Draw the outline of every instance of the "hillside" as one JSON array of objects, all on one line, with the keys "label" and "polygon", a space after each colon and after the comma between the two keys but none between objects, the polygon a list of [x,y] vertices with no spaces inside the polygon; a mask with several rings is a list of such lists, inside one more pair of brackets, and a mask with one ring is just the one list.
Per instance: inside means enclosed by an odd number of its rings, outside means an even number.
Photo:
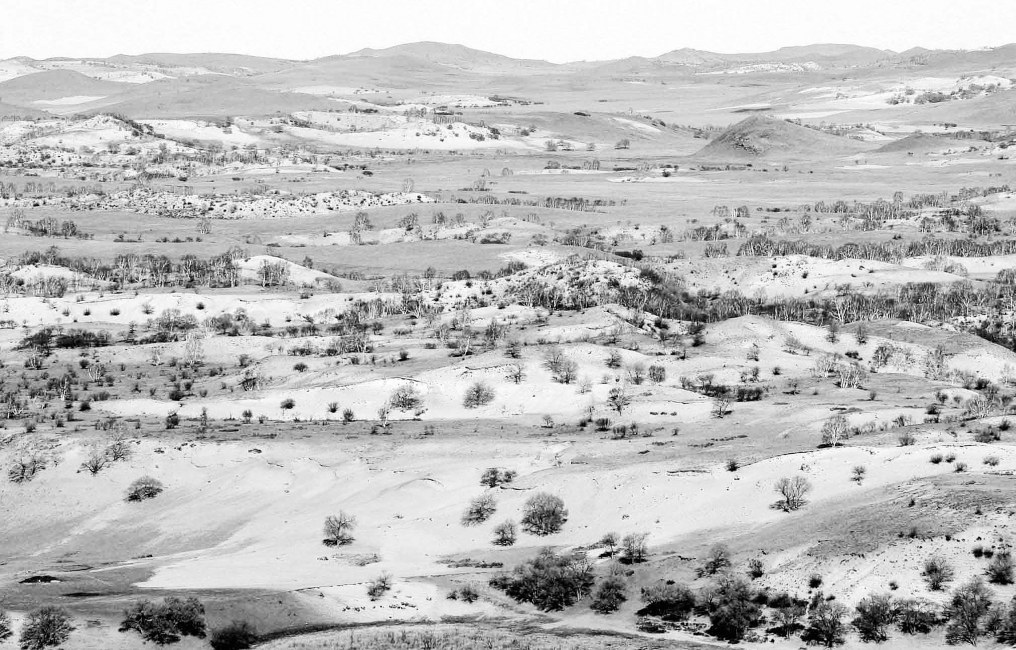
[{"label": "hillside", "polygon": [[95,79],[70,70],[53,70],[38,72],[14,78],[0,83],[0,99],[6,103],[38,108],[38,102],[58,102],[67,98],[90,97],[100,98],[123,93],[127,88],[122,84]]}]

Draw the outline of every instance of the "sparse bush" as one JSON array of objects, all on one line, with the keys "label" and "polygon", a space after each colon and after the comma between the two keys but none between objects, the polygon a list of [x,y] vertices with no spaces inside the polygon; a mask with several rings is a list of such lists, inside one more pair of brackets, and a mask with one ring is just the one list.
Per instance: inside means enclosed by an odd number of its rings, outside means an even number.
[{"label": "sparse bush", "polygon": [[145,476],[135,480],[128,488],[126,497],[127,501],[138,502],[154,498],[158,496],[164,489],[164,485],[158,480],[149,476]]},{"label": "sparse bush", "polygon": [[753,580],[758,579],[765,575],[765,567],[763,561],[759,558],[753,558],[748,561],[747,575]]},{"label": "sparse bush", "polygon": [[943,589],[945,585],[952,581],[954,574],[954,568],[943,558],[936,555],[925,560],[923,567],[922,574],[929,588],[934,591],[938,591]]},{"label": "sparse bush", "polygon": [[372,600],[376,600],[382,597],[392,588],[391,581],[391,575],[388,573],[382,573],[373,580],[369,585],[367,591],[368,595]]},{"label": "sparse bush", "polygon": [[488,494],[484,494],[473,499],[461,519],[462,524],[466,526],[477,525],[486,521],[493,515],[496,510],[496,502],[492,496]]},{"label": "sparse bush", "polygon": [[524,531],[531,534],[543,536],[558,532],[567,520],[568,512],[562,499],[554,495],[542,492],[533,495],[525,502],[521,522]]}]

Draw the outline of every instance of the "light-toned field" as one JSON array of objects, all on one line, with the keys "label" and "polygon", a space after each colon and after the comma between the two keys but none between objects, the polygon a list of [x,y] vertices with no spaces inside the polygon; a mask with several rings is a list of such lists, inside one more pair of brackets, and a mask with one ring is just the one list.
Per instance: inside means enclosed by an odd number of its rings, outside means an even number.
[{"label": "light-toned field", "polygon": [[[825,46],[741,58],[679,50],[655,59],[555,66],[431,43],[306,63],[223,55],[0,62],[0,253],[0,605],[20,631],[30,612],[48,604],[67,608],[75,628],[64,648],[140,648],[141,636],[119,630],[125,609],[141,598],[197,597],[210,632],[244,619],[263,648],[597,648],[800,647],[827,602],[843,603],[843,647],[865,647],[854,609],[872,595],[924,599],[939,616],[927,633],[907,634],[886,622],[891,647],[944,647],[954,590],[998,563],[1012,543],[1014,447],[1016,200],[1009,158],[1013,62],[1006,49],[932,55],[926,65],[864,48]],[[546,549],[574,558],[591,582],[551,608],[516,598],[503,581]],[[756,610],[734,639],[710,624],[724,615],[720,586],[732,575]],[[542,492],[561,498],[568,515],[549,535],[522,527],[529,499]],[[665,581],[691,588],[698,607],[668,619],[642,591]],[[777,595],[801,600],[797,627],[787,639],[778,628]],[[356,517],[350,540],[326,544],[325,520],[341,512]],[[802,503],[783,508],[776,482],[797,476],[810,486]],[[989,583],[997,614],[1012,618],[1013,580]],[[627,557],[603,539],[645,534],[645,557]],[[162,483],[158,496],[138,502],[125,498],[132,482],[145,475]],[[943,589],[930,589],[925,562],[943,559],[954,573]],[[608,583],[624,596],[604,612],[593,608]],[[498,525],[520,523],[517,540],[499,544]],[[513,472],[511,481],[480,483],[489,468]],[[463,521],[468,507],[485,497],[483,521]],[[722,544],[729,566],[703,569]],[[206,648],[210,641],[185,635],[176,648]],[[982,611],[981,641],[996,636]],[[390,589],[367,593],[383,573]]]}]

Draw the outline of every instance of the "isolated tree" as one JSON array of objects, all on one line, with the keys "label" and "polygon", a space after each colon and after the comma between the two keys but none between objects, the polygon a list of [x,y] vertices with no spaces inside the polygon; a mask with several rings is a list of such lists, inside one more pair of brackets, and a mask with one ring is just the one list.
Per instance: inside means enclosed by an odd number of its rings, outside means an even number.
[{"label": "isolated tree", "polygon": [[48,647],[57,647],[66,642],[74,628],[71,624],[71,618],[68,612],[61,608],[53,606],[47,606],[32,611],[27,617],[22,627],[19,640],[21,650],[42,650]]},{"label": "isolated tree", "polygon": [[494,537],[493,544],[500,546],[510,546],[514,545],[517,539],[517,526],[513,520],[507,520],[494,527]]},{"label": "isolated tree", "polygon": [[494,391],[486,384],[482,382],[474,382],[467,390],[463,400],[463,405],[467,408],[474,408],[488,404],[494,399]]},{"label": "isolated tree", "polygon": [[617,411],[619,415],[622,414],[624,408],[631,404],[631,399],[628,395],[624,387],[619,386],[610,389],[607,400],[613,410]]},{"label": "isolated tree", "polygon": [[849,430],[849,425],[847,420],[843,415],[837,414],[826,420],[823,424],[821,432],[823,445],[835,447],[840,444],[841,441],[846,438]]},{"label": "isolated tree", "polygon": [[342,545],[349,545],[354,539],[352,533],[356,526],[356,517],[341,510],[338,515],[331,515],[326,517],[324,525],[324,543],[331,546]]},{"label": "isolated tree", "polygon": [[778,480],[774,489],[782,498],[778,503],[779,507],[788,512],[797,510],[805,504],[805,496],[810,492],[812,487],[810,482],[804,476],[795,476],[793,477],[784,477]]},{"label": "isolated tree", "polygon": [[700,577],[715,575],[731,566],[730,551],[726,544],[718,543],[712,546],[708,551],[702,566],[697,569],[697,573]]},{"label": "isolated tree", "polygon": [[524,531],[531,534],[543,536],[558,532],[567,520],[568,512],[561,497],[542,492],[533,495],[524,503],[521,523]]}]

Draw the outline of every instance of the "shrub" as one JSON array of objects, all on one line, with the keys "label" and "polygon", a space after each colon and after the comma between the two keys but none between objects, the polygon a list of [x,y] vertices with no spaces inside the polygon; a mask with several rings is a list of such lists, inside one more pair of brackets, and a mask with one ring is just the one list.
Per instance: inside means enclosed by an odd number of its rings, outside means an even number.
[{"label": "shrub", "polygon": [[393,408],[405,411],[415,410],[421,406],[423,401],[419,391],[413,386],[404,385],[397,388],[393,391],[389,399],[389,402]]},{"label": "shrub", "polygon": [[898,629],[904,634],[924,634],[930,632],[932,628],[941,622],[937,605],[924,599],[907,599],[896,602],[896,620]]},{"label": "shrub", "polygon": [[934,453],[930,458],[930,462],[933,464],[939,464],[941,463],[943,459],[943,455],[940,453]]},{"label": "shrub", "polygon": [[351,543],[354,539],[352,533],[356,525],[356,517],[340,511],[338,515],[331,515],[326,517],[324,525],[324,533],[325,537],[323,543],[330,546],[347,545]]},{"label": "shrub", "polygon": [[376,600],[380,598],[391,589],[391,575],[387,573],[382,573],[373,580],[369,585],[367,591],[368,595],[372,600]]},{"label": "shrub", "polygon": [[496,502],[491,495],[485,494],[473,499],[461,519],[462,524],[466,526],[477,525],[484,522],[491,517],[496,510]]},{"label": "shrub", "polygon": [[467,585],[459,589],[457,597],[467,603],[472,603],[479,599],[479,594],[473,586]]},{"label": "shrub", "polygon": [[626,593],[626,586],[623,580],[616,576],[608,576],[599,583],[593,593],[593,599],[590,605],[591,608],[599,613],[604,614],[615,612],[620,608],[621,604],[627,600]]},{"label": "shrub", "polygon": [[10,618],[6,611],[0,609],[0,643],[11,637],[13,633],[12,623]]},{"label": "shrub", "polygon": [[896,610],[889,594],[867,596],[861,600],[856,606],[857,615],[851,623],[858,631],[862,641],[880,643],[888,640],[888,628],[896,618]]},{"label": "shrub", "polygon": [[812,487],[810,483],[805,477],[799,476],[781,478],[775,485],[775,491],[782,496],[781,500],[777,502],[777,506],[787,512],[794,511],[802,507],[805,503],[805,497]]},{"label": "shrub", "polygon": [[998,465],[1000,461],[997,456],[986,456],[982,462],[986,465],[991,466],[989,467],[994,467]]},{"label": "shrub", "polygon": [[502,470],[498,468],[487,468],[481,476],[480,484],[492,488],[511,483],[516,476],[516,472],[512,470]]},{"label": "shrub", "polygon": [[753,558],[748,561],[747,575],[753,580],[758,579],[765,575],[765,567],[763,561],[759,558]]},{"label": "shrub", "polygon": [[288,410],[292,410],[295,406],[295,401],[291,398],[287,398],[282,400],[280,404],[280,409],[284,411]]},{"label": "shrub", "polygon": [[759,624],[761,620],[761,608],[755,601],[756,595],[750,584],[738,575],[725,574],[717,581],[705,603],[710,621],[709,632],[718,638],[735,644],[742,640],[749,629]]},{"label": "shrub", "polygon": [[810,589],[816,589],[823,584],[823,578],[820,574],[814,573],[809,576],[808,585]]},{"label": "shrub", "polygon": [[581,554],[569,555],[559,555],[546,548],[535,557],[516,567],[511,573],[498,575],[491,579],[490,585],[504,591],[508,596],[520,602],[527,602],[544,611],[557,611],[574,604],[577,599],[587,595],[591,592],[594,581],[592,567]]},{"label": "shrub", "polygon": [[809,619],[809,624],[801,638],[808,643],[815,643],[824,645],[828,647],[843,643],[845,630],[843,619],[848,614],[848,608],[835,601],[825,601],[818,604],[813,610]]},{"label": "shrub", "polygon": [[980,578],[973,578],[966,584],[956,589],[950,599],[946,609],[947,622],[946,627],[946,641],[950,644],[966,643],[972,645],[976,645],[978,640],[985,633],[983,622],[992,606],[993,600],[993,595]]},{"label": "shrub", "polygon": [[664,367],[660,365],[650,365],[648,371],[648,377],[652,383],[659,384],[665,381],[666,377],[666,371]]},{"label": "shrub", "polygon": [[342,419],[343,423],[350,423],[354,421],[355,417],[354,413],[352,409],[347,408],[343,410]]},{"label": "shrub", "polygon": [[517,539],[517,525],[511,520],[507,520],[494,527],[494,537],[493,544],[501,546],[510,546],[514,545]]},{"label": "shrub", "polygon": [[124,618],[119,628],[120,632],[135,631],[147,641],[162,645],[178,642],[183,636],[205,637],[204,606],[195,598],[180,599],[173,597],[166,597],[161,604],[146,599],[138,601],[124,612]]},{"label": "shrub", "polygon": [[463,404],[466,408],[474,408],[485,405],[493,401],[495,396],[494,391],[487,385],[482,382],[476,382],[469,387],[466,392],[464,397]]},{"label": "shrub", "polygon": [[954,576],[954,571],[951,565],[943,558],[937,556],[933,556],[925,561],[923,567],[922,575],[931,590],[936,591],[941,590],[947,583],[951,582]]},{"label": "shrub", "polygon": [[637,616],[654,616],[659,617],[666,621],[673,622],[686,620],[696,606],[696,599],[694,593],[685,585],[673,583],[668,581],[641,588],[641,600],[647,605],[636,612]]},{"label": "shrub", "polygon": [[44,648],[58,646],[66,642],[74,628],[71,624],[70,614],[62,608],[51,606],[47,606],[32,611],[27,617],[22,627],[19,639],[20,649],[25,650],[40,650]]},{"label": "shrub", "polygon": [[149,476],[144,476],[131,483],[127,491],[127,501],[138,502],[154,498],[158,496],[164,489],[164,485],[158,480]]},{"label": "shrub", "polygon": [[1014,580],[1014,563],[1010,551],[1006,549],[999,552],[994,555],[985,571],[989,581],[994,584],[1005,585],[1012,584]]},{"label": "shrub", "polygon": [[554,495],[542,492],[533,495],[525,502],[521,522],[524,531],[531,534],[543,536],[558,532],[567,520],[568,512],[562,499]]},{"label": "shrub", "polygon": [[246,621],[233,621],[228,625],[213,631],[210,638],[210,644],[213,650],[247,650],[253,647],[258,638],[254,627]]}]

